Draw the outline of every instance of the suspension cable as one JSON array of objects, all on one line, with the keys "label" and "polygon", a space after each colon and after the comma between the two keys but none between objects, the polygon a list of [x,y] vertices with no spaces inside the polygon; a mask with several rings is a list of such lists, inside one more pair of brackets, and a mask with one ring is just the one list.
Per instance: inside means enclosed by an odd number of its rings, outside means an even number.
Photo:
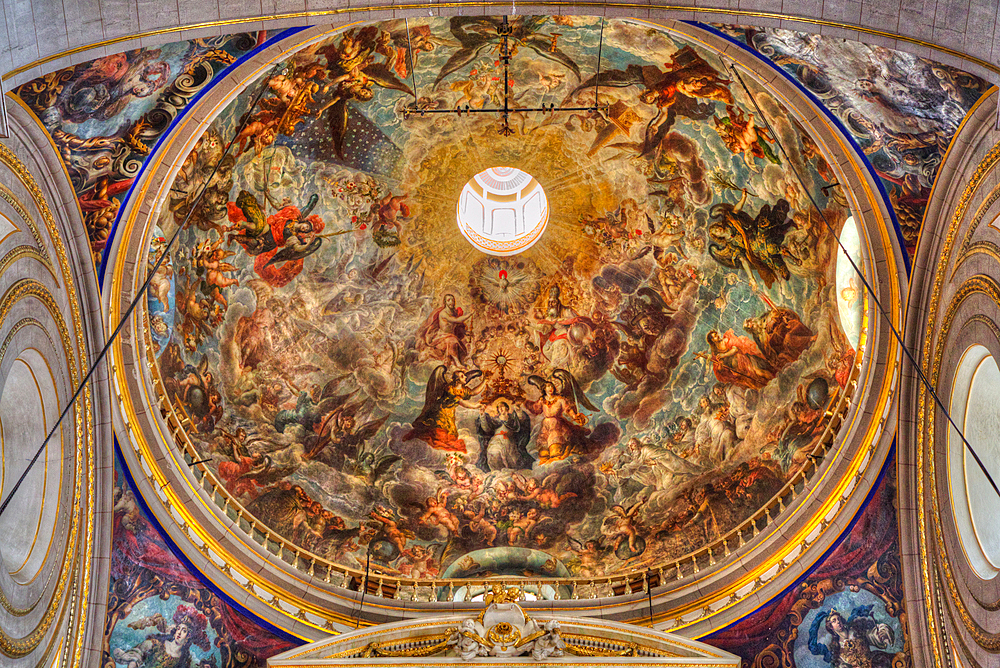
[{"label": "suspension cable", "polygon": [[956,430],[964,445],[971,454],[996,493],[1000,497],[1000,489],[975,450],[956,423],[910,351],[904,343],[901,334],[895,327],[868,280],[845,247],[838,234],[817,202],[811,191],[806,185],[802,176],[784,148],[779,136],[774,130],[769,121],[734,64],[730,64],[730,68],[736,76],[767,128],[768,133],[773,137],[786,161],[793,171],[801,187],[819,213],[830,234],[834,238],[862,282],[867,292],[873,300],[879,313],[889,327],[895,339],[913,368],[917,373],[920,381],[943,412],[951,426]]},{"label": "suspension cable", "polygon": [[182,223],[173,234],[154,264],[136,295],[129,305],[125,313],[71,397],[59,417],[0,507],[1,516],[35,464],[66,416],[117,338],[139,302],[146,297],[146,292],[152,280],[180,234],[187,226],[191,218],[199,206],[206,191],[235,142],[250,121],[251,113],[258,103],[274,73],[273,68],[256,94],[254,99],[233,136],[226,146],[224,152],[214,166],[211,173],[192,204]]}]

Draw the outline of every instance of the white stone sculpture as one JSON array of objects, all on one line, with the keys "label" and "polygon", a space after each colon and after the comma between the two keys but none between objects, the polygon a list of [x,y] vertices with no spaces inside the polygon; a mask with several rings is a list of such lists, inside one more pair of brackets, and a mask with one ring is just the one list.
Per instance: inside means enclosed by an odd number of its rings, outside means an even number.
[{"label": "white stone sculpture", "polygon": [[459,628],[452,633],[447,642],[464,661],[468,661],[479,656],[487,656],[489,653],[489,648],[482,642],[482,638],[476,633],[475,624],[474,620],[468,619],[461,622]]},{"label": "white stone sculpture", "polygon": [[560,623],[556,620],[550,620],[544,623],[544,635],[534,641],[531,653],[534,660],[539,661],[543,661],[553,657],[562,657],[566,646],[565,641],[561,638],[560,631]]}]

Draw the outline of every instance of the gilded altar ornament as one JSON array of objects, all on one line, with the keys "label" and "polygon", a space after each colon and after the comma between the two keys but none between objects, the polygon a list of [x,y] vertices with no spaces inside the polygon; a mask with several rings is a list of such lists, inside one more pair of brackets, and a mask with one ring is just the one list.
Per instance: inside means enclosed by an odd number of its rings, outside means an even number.
[{"label": "gilded altar ornament", "polygon": [[[411,659],[405,664],[413,668],[440,668],[445,664],[487,659],[490,666],[521,665],[530,657],[534,662],[543,663],[570,656],[606,659],[602,665],[623,668],[633,667],[635,658],[654,659],[662,665],[689,668],[695,663],[702,668],[739,668],[740,658],[713,647],[659,631],[611,621],[592,622],[573,618],[532,619],[518,604],[508,601],[501,603],[490,603],[480,615],[473,617],[447,616],[382,627],[363,629],[320,640],[307,647],[300,647],[269,659],[269,665],[279,668],[301,668],[305,661],[314,666],[353,666],[368,668],[389,664],[384,659]],[[373,638],[385,637],[391,633],[391,639],[372,642]]]},{"label": "gilded altar ornament", "polygon": [[512,587],[509,588],[501,583],[494,583],[484,596],[484,603],[488,606],[492,604],[514,603],[522,599],[522,592],[518,588]]},{"label": "gilded altar ornament", "polygon": [[[581,656],[635,656],[636,646],[631,645],[623,651],[568,646],[560,634],[560,623],[556,620],[548,620],[541,626],[527,615],[514,601],[521,597],[518,589],[495,585],[488,595],[492,601],[478,618],[463,619],[457,628],[451,629],[445,638],[429,645],[421,643],[416,644],[393,641],[367,644],[360,655],[365,658],[426,657],[440,655],[458,656],[464,661],[487,656],[507,658],[529,655],[536,661],[544,661],[552,657],[563,657],[566,651]],[[423,640],[437,640],[443,636],[433,636]],[[402,645],[402,649],[393,649]]]}]

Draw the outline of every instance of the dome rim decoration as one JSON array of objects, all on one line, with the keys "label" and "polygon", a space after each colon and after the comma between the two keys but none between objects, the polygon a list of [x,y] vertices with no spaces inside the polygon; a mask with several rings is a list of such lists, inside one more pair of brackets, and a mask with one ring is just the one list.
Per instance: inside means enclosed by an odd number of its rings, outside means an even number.
[{"label": "dome rim decoration", "polygon": [[[947,402],[956,385],[960,360],[970,346],[983,345],[994,359],[1000,359],[1000,288],[993,277],[998,264],[980,235],[997,209],[996,176],[1000,171],[1000,137],[996,135],[995,118],[998,91],[996,87],[969,111],[944,157],[924,219],[941,222],[945,235],[920,235],[907,303],[905,342],[940,399]],[[899,509],[902,564],[911,636],[925,641],[914,645],[914,665],[931,666],[951,659],[953,647],[974,662],[988,662],[996,651],[996,634],[989,631],[1000,595],[1000,578],[982,579],[971,566],[962,547],[949,492],[948,449],[940,446],[949,440],[950,427],[914,369],[907,368],[900,383],[900,403],[912,406],[913,421],[900,421],[898,443],[901,497],[914,500]]]},{"label": "dome rim decoration", "polygon": [[[842,424],[819,471],[796,496],[783,492],[755,515],[753,525],[742,526],[734,542],[713,553],[712,548],[648,573],[576,578],[576,587],[590,586],[590,591],[574,590],[571,599],[538,603],[590,614],[595,602],[573,600],[592,596],[605,602],[604,613],[621,620],[637,617],[648,585],[659,589],[653,596],[656,623],[699,636],[761,605],[817,560],[848,524],[869,491],[891,446],[891,436],[883,426],[892,414],[889,398],[894,388],[896,348],[870,300],[865,299],[867,341],[855,371],[858,388],[850,405],[836,420]],[[207,474],[203,465],[190,469],[195,453],[164,446],[185,430],[183,416],[163,415],[156,396],[163,383],[151,369],[146,324],[134,319],[113,351],[114,375],[122,403],[114,406],[116,426],[123,437],[123,456],[153,516],[203,576],[244,609],[301,638],[317,638],[327,629],[349,628],[364,574],[356,569],[338,569],[334,575],[303,550],[274,539],[278,536],[252,529],[245,510],[225,500],[224,488],[206,490],[201,481]],[[761,82],[829,147],[838,150],[835,171],[851,188],[849,195],[865,248],[863,262],[888,312],[899,322],[901,285],[897,270],[903,264],[897,239],[889,232],[891,216],[863,159],[807,96],[771,67],[714,34],[691,25],[661,25],[639,21],[724,53],[740,65],[745,74]],[[154,194],[169,182],[211,118],[273,60],[341,30],[337,28],[310,28],[269,46],[226,76],[233,89],[213,88],[162,143],[135,185],[135,195],[122,212],[124,231],[111,251],[105,293],[110,314],[121,313],[128,295],[134,294],[148,250],[140,245],[153,224]],[[422,596],[433,596],[435,602],[397,600],[399,579],[380,574],[375,594],[365,598],[366,609],[391,618],[403,618],[413,610],[463,606],[447,599],[448,583],[427,583]],[[854,448],[851,458],[831,456]],[[211,497],[223,498],[221,508]],[[733,582],[733,572],[745,573]]]}]

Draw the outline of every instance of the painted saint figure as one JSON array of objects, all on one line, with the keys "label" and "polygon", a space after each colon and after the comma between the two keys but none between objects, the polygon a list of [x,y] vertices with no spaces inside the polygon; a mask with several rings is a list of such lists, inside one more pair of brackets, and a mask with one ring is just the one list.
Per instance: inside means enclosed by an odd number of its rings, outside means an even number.
[{"label": "painted saint figure", "polygon": [[757,390],[761,389],[774,378],[775,374],[753,340],[736,335],[730,329],[722,335],[716,330],[710,330],[705,337],[710,351],[707,357],[710,361],[715,375],[719,382],[733,384]]},{"label": "painted saint figure", "polygon": [[540,354],[554,366],[568,366],[571,362],[574,349],[587,343],[593,338],[593,322],[588,318],[579,315],[571,308],[562,302],[559,285],[553,285],[549,290],[545,314],[540,317],[536,315],[535,322],[530,326],[535,333],[535,342]]},{"label": "painted saint figure", "polygon": [[453,294],[445,294],[442,305],[433,311],[417,332],[417,346],[422,359],[435,359],[457,367],[464,367],[468,353],[468,344],[466,340],[467,322],[472,316],[472,312],[466,313],[456,305],[456,300]]},{"label": "painted saint figure", "polygon": [[158,633],[149,634],[143,642],[128,650],[114,648],[113,655],[116,663],[122,664],[129,668],[187,668],[191,663],[190,648],[193,643],[206,652],[211,648],[206,632],[207,618],[191,606],[179,605],[173,616],[174,625],[168,625],[162,615],[158,614],[132,622],[128,626],[139,629],[155,625]]},{"label": "painted saint figure", "polygon": [[452,372],[450,381],[446,381],[446,367],[440,364],[432,373],[427,385],[424,408],[420,415],[413,421],[411,430],[404,436],[404,440],[419,439],[435,449],[454,452],[466,452],[465,442],[459,438],[455,415],[455,411],[458,406],[477,410],[481,405],[469,399],[479,393],[468,387],[468,382],[482,374],[478,371],[466,371],[459,369]]},{"label": "painted saint figure", "polygon": [[[893,655],[885,651],[895,642],[895,635],[891,627],[884,623],[875,620],[871,605],[855,607],[847,621],[837,609],[818,614],[813,622],[809,635],[809,649],[812,654],[821,656],[834,668],[886,668],[892,664]],[[825,630],[830,634],[830,638],[825,645],[820,643],[818,637],[819,626],[825,623]]]},{"label": "painted saint figure", "polygon": [[799,319],[799,315],[790,309],[777,307],[761,293],[770,308],[765,314],[752,318],[747,318],[742,326],[753,338],[758,348],[776,374],[795,361],[816,339],[815,333]]},{"label": "painted saint figure", "polygon": [[531,469],[535,461],[527,451],[527,444],[530,437],[531,427],[529,418],[523,410],[516,407],[512,409],[508,402],[502,400],[497,403],[495,417],[483,409],[477,421],[477,433],[480,443],[480,452],[477,465],[484,472],[508,469]]},{"label": "painted saint figure", "polygon": [[776,283],[778,292],[787,298],[792,298],[786,283],[792,277],[787,264],[801,265],[801,261],[785,246],[785,234],[796,225],[789,216],[790,206],[786,199],[778,199],[773,208],[768,204],[764,204],[753,219],[744,209],[749,192],[744,189],[740,200],[735,206],[729,203],[716,204],[710,209],[711,223],[709,227],[709,252],[715,260],[724,266],[745,271],[751,289],[757,292],[758,286],[755,273],[769,289]]}]

